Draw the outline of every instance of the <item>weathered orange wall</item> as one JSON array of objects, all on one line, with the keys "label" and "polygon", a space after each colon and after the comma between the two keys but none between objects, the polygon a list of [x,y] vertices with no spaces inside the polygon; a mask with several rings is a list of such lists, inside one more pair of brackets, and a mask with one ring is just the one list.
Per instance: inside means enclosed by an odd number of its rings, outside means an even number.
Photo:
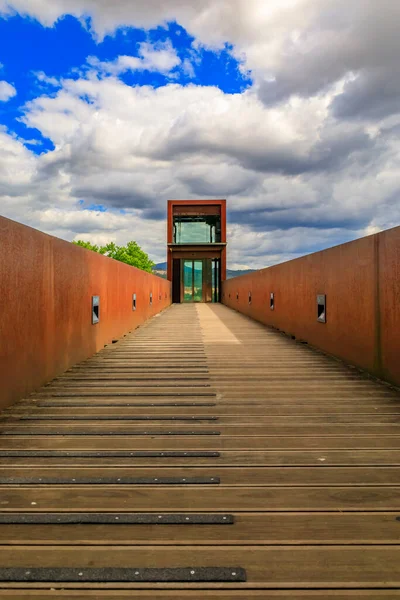
[{"label": "weathered orange wall", "polygon": [[[171,282],[69,243],[7,219],[0,217],[0,409],[25,396],[70,367],[92,355],[109,343],[141,324],[152,316],[169,306],[171,302]],[[96,295],[100,296],[100,323],[92,325],[92,298]],[[137,296],[137,310],[132,311],[132,296],[135,292]],[[153,305],[150,307],[150,291],[153,295]]]},{"label": "weathered orange wall", "polygon": [[[231,279],[223,283],[223,303],[267,325],[272,326],[309,343],[348,362],[367,370],[379,377],[400,385],[400,227],[249,274]],[[327,324],[317,322],[317,294],[327,294]],[[275,293],[275,310],[270,310],[269,301],[271,292]],[[249,305],[249,291],[253,299]],[[239,300],[235,299],[239,292]]]},{"label": "weathered orange wall", "polygon": [[377,268],[379,275],[379,342],[381,349],[381,362],[380,367],[383,378],[400,383],[400,227],[382,233],[378,236],[379,246],[379,262]]}]

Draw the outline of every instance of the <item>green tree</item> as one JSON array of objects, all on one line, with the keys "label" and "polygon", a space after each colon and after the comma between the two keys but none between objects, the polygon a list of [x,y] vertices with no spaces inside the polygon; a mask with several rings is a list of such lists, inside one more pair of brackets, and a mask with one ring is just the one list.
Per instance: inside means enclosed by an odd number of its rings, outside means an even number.
[{"label": "green tree", "polygon": [[89,242],[83,241],[84,240],[79,240],[77,241],[73,241],[72,243],[76,245],[92,251],[99,252],[100,250],[100,248],[96,245],[94,245]]},{"label": "green tree", "polygon": [[149,257],[140,247],[135,241],[131,241],[126,244],[126,246],[117,246],[113,241],[101,247],[82,240],[77,240],[74,244],[87,249],[97,252],[106,256],[125,263],[148,272],[151,272],[155,264]]}]

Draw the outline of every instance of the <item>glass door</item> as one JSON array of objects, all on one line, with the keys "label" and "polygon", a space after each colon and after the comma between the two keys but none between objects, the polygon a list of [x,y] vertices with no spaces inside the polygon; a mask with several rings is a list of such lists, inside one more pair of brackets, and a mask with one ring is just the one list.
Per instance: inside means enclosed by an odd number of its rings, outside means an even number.
[{"label": "glass door", "polygon": [[212,262],[212,302],[217,303],[219,302],[220,276],[220,263],[219,259],[213,259]]},{"label": "glass door", "polygon": [[193,261],[184,260],[182,261],[183,265],[183,275],[182,279],[183,283],[183,302],[193,302]]},{"label": "glass door", "polygon": [[203,302],[203,260],[198,261],[193,261],[193,302]]},{"label": "glass door", "polygon": [[183,290],[182,297],[183,302],[203,302],[203,260],[182,260],[182,268],[183,272],[182,274]]}]

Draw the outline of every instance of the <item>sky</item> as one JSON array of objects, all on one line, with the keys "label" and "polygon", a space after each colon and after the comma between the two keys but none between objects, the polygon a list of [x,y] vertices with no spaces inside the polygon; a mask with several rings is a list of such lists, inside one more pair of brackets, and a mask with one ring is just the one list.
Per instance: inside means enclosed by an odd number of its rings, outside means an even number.
[{"label": "sky", "polygon": [[228,208],[228,267],[233,268],[261,268],[386,229],[400,224],[400,35],[400,3],[393,0],[131,0],[0,0],[0,214],[69,241],[83,239],[96,243],[137,241],[157,263],[166,260],[166,203],[168,199],[227,198]]}]

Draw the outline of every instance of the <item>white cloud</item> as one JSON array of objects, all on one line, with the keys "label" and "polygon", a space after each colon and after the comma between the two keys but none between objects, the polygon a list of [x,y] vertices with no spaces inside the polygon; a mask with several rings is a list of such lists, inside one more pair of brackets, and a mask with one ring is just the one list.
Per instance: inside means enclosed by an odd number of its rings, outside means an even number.
[{"label": "white cloud", "polygon": [[3,80],[2,82],[0,79],[0,101],[2,102],[6,102],[17,94],[17,92],[14,86],[7,82]]},{"label": "white cloud", "polygon": [[[175,19],[196,38],[194,47],[222,48],[228,42],[244,71],[251,68],[254,86],[241,94],[227,94],[214,87],[168,85],[160,88],[126,86],[117,76],[126,70],[145,70],[161,72],[172,78],[176,66],[192,78],[199,55],[196,51],[182,64],[172,45],[141,44],[138,57],[122,56],[109,63],[92,59],[82,78],[58,81],[39,74],[39,81],[61,89],[34,99],[25,108],[24,122],[54,141],[56,150],[36,158],[16,139],[0,131],[0,199],[6,214],[68,239],[81,237],[102,243],[108,239],[123,243],[134,237],[159,261],[165,258],[165,220],[167,198],[228,197],[230,228],[229,260],[233,265],[260,267],[400,223],[399,151],[400,95],[398,60],[400,41],[397,30],[400,5],[390,0],[319,0],[168,0],[113,0],[0,0],[0,9],[12,8],[34,17],[50,27],[65,11],[80,18],[91,16],[93,28],[99,38],[119,26],[153,27]],[[108,212],[88,210],[90,204],[107,206]]]},{"label": "white cloud", "polygon": [[181,60],[170,42],[153,44],[147,42],[139,44],[139,57],[125,55],[119,56],[116,60],[107,62],[103,61],[99,61],[95,56],[88,59],[89,64],[100,72],[106,74],[117,75],[129,71],[142,71],[146,70],[154,72],[159,72],[163,74],[168,74],[173,69],[181,64]]},{"label": "white cloud", "polygon": [[[363,234],[372,222],[374,227],[387,227],[399,216],[392,199],[396,197],[398,160],[393,153],[399,145],[394,135],[390,142],[375,130],[372,148],[361,126],[342,128],[328,116],[329,96],[293,101],[271,110],[261,103],[254,90],[232,96],[212,87],[170,85],[155,89],[147,87],[133,88],[113,77],[100,79],[89,73],[86,79],[64,80],[60,91],[53,97],[41,96],[27,105],[24,120],[28,126],[36,127],[56,144],[55,150],[39,157],[30,154],[18,140],[7,137],[9,146],[4,161],[8,197],[5,201],[8,215],[28,223],[66,239],[114,240],[121,244],[134,237],[158,261],[164,260],[166,200],[172,198],[228,196],[230,227],[229,260],[236,265],[260,267]],[[107,212],[88,210],[90,204],[107,206]]]},{"label": "white cloud", "polygon": [[195,71],[193,63],[187,58],[183,61],[182,66],[182,70],[184,74],[188,77],[192,79],[195,77]]},{"label": "white cloud", "polygon": [[43,71],[33,72],[39,82],[55,87],[60,87],[60,83],[58,79],[55,77],[50,77],[46,75]]},{"label": "white cloud", "polygon": [[9,13],[13,10],[35,17],[49,27],[61,16],[67,13],[82,19],[90,15],[94,31],[100,38],[120,26],[153,27],[175,20],[182,25],[196,38],[196,43],[215,48],[222,48],[226,42],[233,45],[233,54],[243,62],[243,70],[251,69],[261,97],[267,105],[282,100],[291,95],[311,96],[349,75],[362,78],[356,83],[348,85],[336,109],[346,115],[365,111],[374,115],[374,104],[379,101],[379,91],[385,93],[385,111],[395,111],[398,104],[392,99],[400,94],[398,59],[400,44],[397,25],[400,20],[400,3],[392,0],[351,0],[279,0],[167,0],[113,0],[0,0],[0,12]]}]

